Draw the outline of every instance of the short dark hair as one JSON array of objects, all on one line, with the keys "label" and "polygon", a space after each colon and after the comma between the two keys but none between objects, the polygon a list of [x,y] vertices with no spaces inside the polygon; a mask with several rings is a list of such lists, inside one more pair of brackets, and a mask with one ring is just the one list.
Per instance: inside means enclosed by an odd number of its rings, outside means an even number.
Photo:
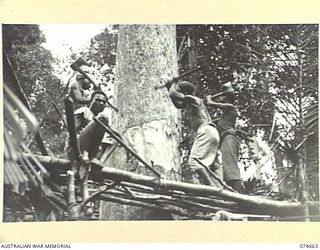
[{"label": "short dark hair", "polygon": [[99,94],[105,96],[106,99],[108,99],[107,95],[101,90],[97,90],[93,92],[91,96],[90,102],[92,102],[92,100],[93,100],[95,95]]},{"label": "short dark hair", "polygon": [[193,94],[194,93],[196,88],[195,87],[192,83],[185,81],[180,82],[178,84],[179,89],[180,87],[181,92],[185,92],[189,94]]}]

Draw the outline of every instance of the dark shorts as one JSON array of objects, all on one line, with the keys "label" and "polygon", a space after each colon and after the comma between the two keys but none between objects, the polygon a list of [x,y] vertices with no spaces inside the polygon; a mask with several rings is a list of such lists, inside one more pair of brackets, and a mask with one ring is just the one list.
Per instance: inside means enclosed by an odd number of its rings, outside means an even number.
[{"label": "dark shorts", "polygon": [[222,162],[224,179],[225,181],[236,180],[240,180],[240,171],[238,165],[238,160],[240,143],[240,139],[235,135],[231,134],[227,134],[223,139],[221,145]]}]

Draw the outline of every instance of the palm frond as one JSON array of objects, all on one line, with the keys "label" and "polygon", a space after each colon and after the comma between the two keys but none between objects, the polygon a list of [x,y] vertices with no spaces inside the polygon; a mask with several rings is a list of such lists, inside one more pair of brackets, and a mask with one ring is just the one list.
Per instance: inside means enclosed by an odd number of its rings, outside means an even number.
[{"label": "palm frond", "polygon": [[[13,93],[5,83],[4,86],[4,155],[4,183],[16,187],[20,184],[30,181],[33,178],[25,166],[21,166],[21,155],[19,152],[24,134],[28,131],[34,132],[38,130],[38,124],[35,117],[32,115],[22,103]],[[23,122],[27,125],[23,126],[21,121],[19,117],[23,117]],[[32,170],[36,171],[33,166],[31,166]]]}]

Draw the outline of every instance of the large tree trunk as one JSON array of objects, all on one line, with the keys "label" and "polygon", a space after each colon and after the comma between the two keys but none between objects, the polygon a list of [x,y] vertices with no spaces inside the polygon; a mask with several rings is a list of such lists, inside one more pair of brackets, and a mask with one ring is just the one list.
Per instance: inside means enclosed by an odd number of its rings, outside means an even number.
[{"label": "large tree trunk", "polygon": [[[178,148],[180,137],[180,115],[171,102],[166,88],[155,90],[155,86],[163,85],[168,80],[177,74],[178,68],[177,63],[176,46],[175,25],[122,25],[119,30],[117,53],[117,68],[114,105],[119,109],[119,113],[113,113],[113,128],[123,135],[126,142],[148,163],[152,161],[158,171],[162,172],[167,179],[180,180],[180,156]],[[102,202],[101,207],[101,219],[110,220],[130,220],[161,219],[170,218],[170,216],[146,209]],[[143,165],[125,152],[123,148],[118,148],[114,153],[110,163],[112,167],[120,168],[134,172],[152,175],[151,171],[147,170]]]}]

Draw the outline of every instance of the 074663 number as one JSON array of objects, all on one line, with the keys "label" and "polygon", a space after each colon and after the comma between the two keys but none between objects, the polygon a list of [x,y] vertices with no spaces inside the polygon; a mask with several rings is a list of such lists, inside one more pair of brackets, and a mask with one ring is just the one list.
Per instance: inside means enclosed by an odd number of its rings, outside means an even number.
[{"label": "074663 number", "polygon": [[300,246],[299,244],[300,248],[304,249],[305,248],[310,249],[314,249],[319,248],[318,244],[300,244]]}]

